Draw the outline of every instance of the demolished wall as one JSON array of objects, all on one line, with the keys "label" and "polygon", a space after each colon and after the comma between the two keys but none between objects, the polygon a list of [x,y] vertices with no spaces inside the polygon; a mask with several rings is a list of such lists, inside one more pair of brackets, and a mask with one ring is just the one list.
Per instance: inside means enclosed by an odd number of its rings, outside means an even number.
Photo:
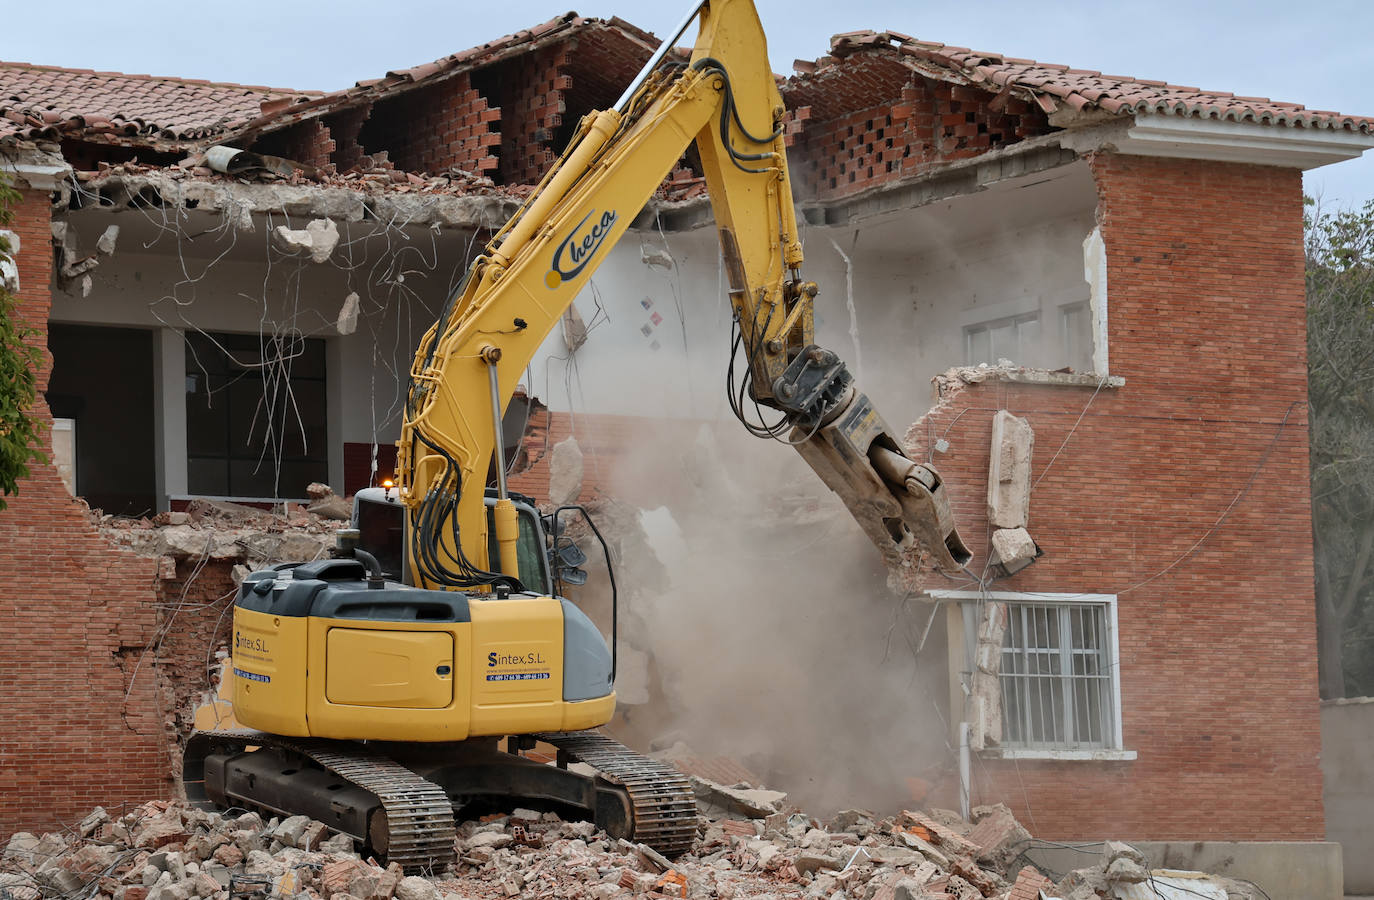
[{"label": "demolished wall", "polygon": [[[968,385],[956,373],[942,381],[945,397],[906,437],[919,457],[932,457],[951,487],[957,521],[966,538],[982,535],[988,518],[981,486],[988,470],[992,417],[1001,408],[1027,420],[1036,432],[1029,528],[1046,554],[1022,573],[993,585],[995,590],[1115,594],[1118,598],[1124,746],[1139,755],[1123,762],[985,759],[973,766],[974,802],[1005,801],[1045,837],[1068,838],[1108,830],[1162,840],[1224,835],[1237,840],[1320,839],[1324,833],[1316,749],[1320,744],[1313,630],[1305,392],[1304,293],[1299,172],[1263,167],[1102,154],[1091,161],[1101,200],[1099,216],[1107,253],[1112,374],[1126,379],[1120,388],[1036,386],[995,377]],[[1207,800],[1160,808],[1161,798],[1182,794]],[[980,546],[970,572],[981,572],[986,553]]]},{"label": "demolished wall", "polygon": [[[156,562],[113,547],[101,537],[81,502],[71,498],[52,463],[36,463],[3,514],[5,540],[0,562],[0,659],[4,660],[0,697],[5,720],[0,740],[0,831],[77,821],[94,802],[111,806],[166,795],[170,788],[165,751],[168,737],[152,671],[139,671],[159,625],[155,604]],[[34,327],[43,330],[48,319],[52,257],[46,253],[19,255],[19,314]],[[45,192],[23,191],[13,227],[29,247],[46,248],[50,241],[50,201]],[[40,398],[32,413],[45,425],[44,454],[51,457],[51,416],[41,396],[51,369],[47,355],[38,377]]]},{"label": "demolished wall", "polygon": [[786,97],[790,113],[789,140],[801,159],[795,170],[799,196],[824,201],[846,197],[890,183],[895,179],[926,173],[954,160],[971,158],[1051,131],[1043,111],[1022,99],[992,94],[979,88],[920,77],[881,50],[875,53],[863,53],[795,77],[787,83]]}]

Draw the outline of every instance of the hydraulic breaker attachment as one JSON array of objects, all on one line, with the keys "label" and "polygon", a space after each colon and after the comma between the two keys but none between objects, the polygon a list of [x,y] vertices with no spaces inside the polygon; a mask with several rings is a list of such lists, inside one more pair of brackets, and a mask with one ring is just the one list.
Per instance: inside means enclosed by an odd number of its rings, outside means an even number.
[{"label": "hydraulic breaker attachment", "polygon": [[918,546],[939,570],[957,572],[972,558],[955,527],[941,477],[933,467],[907,458],[894,434],[874,408],[868,397],[853,386],[853,377],[834,353],[813,346],[801,352],[772,386],[776,402],[795,417],[791,439],[802,456],[832,490],[836,492],[890,564],[902,564],[908,551]]}]

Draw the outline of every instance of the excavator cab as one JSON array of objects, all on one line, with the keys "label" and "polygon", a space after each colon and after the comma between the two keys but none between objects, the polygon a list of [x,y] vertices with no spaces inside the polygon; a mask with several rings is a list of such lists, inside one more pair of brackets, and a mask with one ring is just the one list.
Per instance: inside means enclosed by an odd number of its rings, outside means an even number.
[{"label": "excavator cab", "polygon": [[[355,496],[351,525],[359,532],[358,548],[372,554],[378,561],[384,574],[399,582],[404,566],[403,522],[404,507],[398,500],[398,490],[393,487],[371,487],[359,490]],[[554,591],[552,569],[559,563],[552,558],[542,519],[531,497],[511,492],[519,526],[517,553],[520,580],[526,589],[552,596]],[[497,555],[493,514],[497,498],[495,491],[489,489],[484,499],[487,518],[490,558],[495,559]]]}]

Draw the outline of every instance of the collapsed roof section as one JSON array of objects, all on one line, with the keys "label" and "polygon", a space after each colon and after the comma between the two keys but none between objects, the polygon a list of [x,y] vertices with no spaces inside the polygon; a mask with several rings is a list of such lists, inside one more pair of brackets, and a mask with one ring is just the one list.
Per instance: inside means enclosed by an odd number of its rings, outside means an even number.
[{"label": "collapsed roof section", "polygon": [[833,36],[830,57],[802,67],[819,73],[846,60],[874,53],[894,54],[906,61],[911,69],[934,79],[977,86],[995,94],[1018,96],[1032,101],[1048,115],[1067,110],[1078,112],[1094,110],[1117,116],[1162,114],[1258,124],[1374,133],[1374,119],[1306,109],[1303,105],[1169,84],[1163,81],[1113,75],[919,40],[896,32],[857,31]]},{"label": "collapsed roof section", "polygon": [[[1219,153],[1204,153],[1201,143],[1236,139],[1226,126],[1241,126],[1250,143],[1283,142],[1288,155],[1264,158],[1251,146],[1252,159],[1236,154],[1238,160],[1307,167],[1358,154],[1360,149],[1374,144],[1374,119],[1306,109],[1300,105],[1096,72],[923,41],[895,32],[858,31],[833,36],[829,55],[813,62],[801,61],[782,90],[791,115],[788,131],[797,153],[802,195],[821,200],[839,199],[910,176],[924,175],[958,160],[980,156],[1036,138],[1107,125],[1121,126],[1100,140],[1121,151],[1225,158]],[[1168,142],[1194,144],[1188,148],[1166,147],[1142,122],[1149,119]],[[1309,133],[1296,139],[1263,126],[1284,126]],[[1091,144],[1059,140],[1062,145],[1078,151]],[[1207,135],[1183,135],[1190,125]],[[1327,146],[1297,148],[1303,140]]]},{"label": "collapsed roof section", "polygon": [[[296,161],[307,178],[350,171],[395,173],[398,185],[408,183],[403,173],[438,175],[454,170],[487,179],[490,186],[516,188],[536,183],[569,139],[581,115],[609,104],[649,57],[659,42],[651,35],[620,19],[601,20],[569,14],[420,66],[396,71],[333,93],[301,92],[32,66],[20,63],[0,64],[0,140],[60,143],[63,154],[78,171],[137,160],[160,167],[179,162],[205,177],[203,153],[217,143]],[[463,177],[457,189],[482,187]]]},{"label": "collapsed roof section", "polygon": [[922,175],[952,161],[978,156],[1053,131],[1045,113],[1026,98],[984,89],[953,73],[927,70],[908,56],[876,40],[863,51],[844,53],[806,66],[782,88],[790,112],[789,139],[794,147],[796,177],[802,196],[823,201],[837,199],[910,176]]},{"label": "collapsed roof section", "polygon": [[[650,56],[658,42],[653,36],[618,18],[603,20],[570,14],[418,67],[388,73],[385,77],[302,102],[284,101],[243,126],[234,143],[265,150],[328,142],[329,161],[342,171],[363,156],[385,152],[389,161],[401,170],[435,174],[452,167],[489,175],[496,184],[513,186],[535,184],[569,139],[582,114],[607,106]],[[323,162],[318,149],[312,164]]]}]

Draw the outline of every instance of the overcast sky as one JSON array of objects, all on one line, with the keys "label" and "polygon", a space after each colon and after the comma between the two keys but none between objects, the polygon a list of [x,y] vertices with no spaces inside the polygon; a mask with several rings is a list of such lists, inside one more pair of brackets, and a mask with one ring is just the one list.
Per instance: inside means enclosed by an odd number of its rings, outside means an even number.
[{"label": "overcast sky", "polygon": [[[862,29],[893,30],[926,40],[1202,88],[1301,103],[1311,108],[1374,116],[1374,4],[1366,0],[1156,0],[1152,2],[1069,0],[1043,4],[990,0],[939,3],[881,0],[756,0],[768,37],[774,70],[790,75],[792,59],[824,56],[831,34]],[[572,0],[444,0],[330,0],[326,2],[243,0],[231,3],[168,3],[163,0],[75,0],[56,7],[15,0],[0,16],[0,59],[81,68],[186,77],[300,89],[332,90],[446,55],[566,13]],[[1374,198],[1374,149],[1363,158],[1307,173],[1306,188],[1329,204],[1347,206]],[[601,17],[619,16],[664,38],[683,15],[685,0],[649,3],[626,0],[577,0],[579,14]]]}]

